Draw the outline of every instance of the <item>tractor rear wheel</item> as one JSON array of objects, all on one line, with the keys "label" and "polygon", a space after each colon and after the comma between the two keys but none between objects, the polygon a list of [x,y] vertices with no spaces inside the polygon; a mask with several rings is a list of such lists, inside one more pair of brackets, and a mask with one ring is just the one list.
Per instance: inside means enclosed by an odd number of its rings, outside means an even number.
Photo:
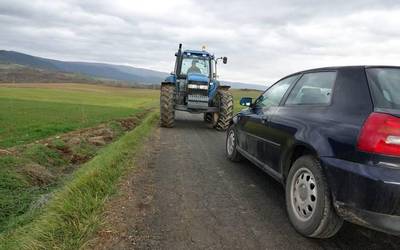
[{"label": "tractor rear wheel", "polygon": [[175,113],[174,108],[174,86],[172,85],[162,85],[161,87],[160,100],[160,124],[162,127],[166,127],[170,128],[174,126]]},{"label": "tractor rear wheel", "polygon": [[215,127],[217,130],[224,131],[228,129],[231,120],[233,116],[233,99],[232,95],[229,91],[224,89],[220,89],[217,93],[217,100],[220,110],[217,121]]}]

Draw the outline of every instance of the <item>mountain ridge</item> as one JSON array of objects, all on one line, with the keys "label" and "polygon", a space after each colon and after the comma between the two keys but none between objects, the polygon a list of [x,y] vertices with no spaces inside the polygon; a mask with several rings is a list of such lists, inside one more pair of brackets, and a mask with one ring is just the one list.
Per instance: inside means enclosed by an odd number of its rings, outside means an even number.
[{"label": "mountain ridge", "polygon": [[[169,73],[142,68],[123,65],[93,62],[65,61],[39,57],[15,51],[0,50],[0,63],[20,65],[36,69],[52,71],[58,71],[62,73],[70,73],[103,79],[107,79],[140,84],[160,84],[169,74]],[[230,85],[234,88],[265,89],[265,87],[261,85],[242,83],[238,82],[220,81]]]}]

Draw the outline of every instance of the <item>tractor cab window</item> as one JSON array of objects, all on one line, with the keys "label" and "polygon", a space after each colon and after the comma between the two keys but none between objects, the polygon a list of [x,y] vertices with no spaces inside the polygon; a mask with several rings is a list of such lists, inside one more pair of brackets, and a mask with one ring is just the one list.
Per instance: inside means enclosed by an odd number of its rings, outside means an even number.
[{"label": "tractor cab window", "polygon": [[210,65],[209,60],[204,58],[198,57],[184,57],[182,61],[180,75],[186,75],[190,73],[197,73],[209,76],[210,72]]}]

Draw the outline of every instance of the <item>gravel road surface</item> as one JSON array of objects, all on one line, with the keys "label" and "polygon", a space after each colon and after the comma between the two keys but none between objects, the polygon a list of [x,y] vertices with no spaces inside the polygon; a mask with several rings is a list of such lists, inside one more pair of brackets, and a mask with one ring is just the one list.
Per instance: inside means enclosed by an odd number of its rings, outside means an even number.
[{"label": "gravel road surface", "polygon": [[[137,195],[137,199],[145,199],[146,207],[141,209],[139,214],[134,210],[117,216],[122,223],[133,217],[139,217],[123,230],[131,230],[133,235],[134,248],[141,249],[396,249],[400,248],[400,238],[363,228],[346,222],[338,235],[328,240],[318,240],[305,238],[296,233],[290,224],[285,209],[284,189],[279,183],[247,161],[232,163],[225,158],[225,133],[209,129],[202,121],[202,116],[176,112],[176,125],[173,129],[160,128],[155,143],[157,149],[151,153],[147,162],[149,166],[139,177],[140,181],[132,181],[132,189],[139,189],[144,186],[148,186],[146,193]],[[129,248],[129,244],[111,245],[107,248]]]}]

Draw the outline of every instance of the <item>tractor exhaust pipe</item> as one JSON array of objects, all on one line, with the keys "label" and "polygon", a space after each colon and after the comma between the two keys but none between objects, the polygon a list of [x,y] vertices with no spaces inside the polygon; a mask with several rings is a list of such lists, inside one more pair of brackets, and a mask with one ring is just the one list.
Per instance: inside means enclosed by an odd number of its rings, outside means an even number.
[{"label": "tractor exhaust pipe", "polygon": [[182,43],[179,44],[178,52],[178,56],[180,56],[182,52]]},{"label": "tractor exhaust pipe", "polygon": [[178,67],[180,63],[182,52],[182,43],[180,43],[178,49],[178,50],[175,54],[176,58],[174,70],[175,73],[178,72]]}]

